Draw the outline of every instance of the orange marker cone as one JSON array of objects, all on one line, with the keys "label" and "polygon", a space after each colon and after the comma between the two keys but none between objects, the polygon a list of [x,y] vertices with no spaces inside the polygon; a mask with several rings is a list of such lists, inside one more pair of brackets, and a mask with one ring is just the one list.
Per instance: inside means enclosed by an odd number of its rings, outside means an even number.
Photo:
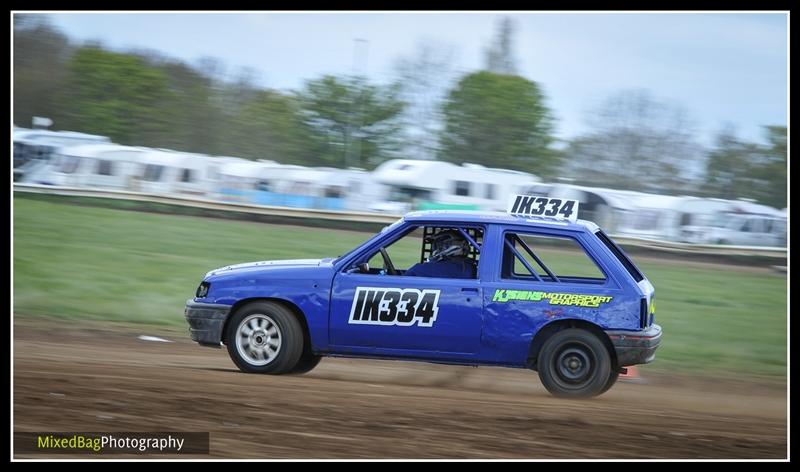
[{"label": "orange marker cone", "polygon": [[639,383],[641,384],[646,383],[645,379],[640,376],[638,369],[634,366],[628,366],[624,368],[626,372],[620,374],[618,380],[627,382],[632,383]]}]

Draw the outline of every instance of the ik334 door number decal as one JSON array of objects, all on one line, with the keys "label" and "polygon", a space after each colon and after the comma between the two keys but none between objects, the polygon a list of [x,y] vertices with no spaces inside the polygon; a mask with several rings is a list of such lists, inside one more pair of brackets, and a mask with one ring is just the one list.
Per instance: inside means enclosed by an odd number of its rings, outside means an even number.
[{"label": "ik334 door number decal", "polygon": [[378,287],[357,287],[353,299],[348,324],[365,324],[395,326],[411,326],[415,324],[421,327],[431,327],[437,319],[440,290],[424,289],[420,290],[416,289],[382,288]]}]

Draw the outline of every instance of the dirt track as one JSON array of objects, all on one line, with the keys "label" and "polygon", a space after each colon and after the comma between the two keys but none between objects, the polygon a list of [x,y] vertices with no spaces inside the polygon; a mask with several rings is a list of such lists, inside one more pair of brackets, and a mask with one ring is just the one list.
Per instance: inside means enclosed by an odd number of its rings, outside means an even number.
[{"label": "dirt track", "polygon": [[[225,351],[198,347],[182,331],[169,328],[122,327],[105,324],[83,324],[63,329],[64,321],[16,320],[14,338],[14,431],[208,431],[211,435],[211,457],[266,458],[475,458],[479,459],[602,458],[786,458],[786,385],[656,376],[641,368],[646,384],[618,383],[606,395],[587,401],[559,400],[546,393],[534,372],[515,369],[458,367],[420,363],[335,359],[325,359],[312,373],[299,376],[246,375],[235,370]],[[158,336],[174,341],[170,343],[140,341],[139,334]]]}]

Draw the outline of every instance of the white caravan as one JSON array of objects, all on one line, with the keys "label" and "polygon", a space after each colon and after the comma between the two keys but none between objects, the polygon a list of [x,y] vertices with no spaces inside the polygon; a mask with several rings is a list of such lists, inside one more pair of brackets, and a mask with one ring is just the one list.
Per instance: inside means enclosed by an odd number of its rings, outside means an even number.
[{"label": "white caravan", "polygon": [[469,163],[460,166],[447,162],[431,160],[414,160],[398,159],[388,161],[377,167],[372,175],[375,181],[386,186],[388,194],[385,201],[377,202],[369,206],[370,210],[391,212],[398,214],[417,209],[437,209],[506,210],[509,196],[518,193],[521,189],[540,181],[540,177],[524,172],[491,168]]},{"label": "white caravan", "polygon": [[374,180],[372,173],[360,168],[349,168],[347,169],[335,169],[326,182],[343,189],[345,201],[345,209],[355,211],[368,211],[370,206],[375,202],[384,200],[387,195],[387,190],[386,186]]},{"label": "white caravan", "polygon": [[707,223],[713,216],[714,212],[724,209],[727,204],[697,197],[653,195],[644,195],[635,200],[636,208],[632,216],[618,228],[617,234],[657,240],[680,241],[684,236],[684,227]]},{"label": "white caravan", "polygon": [[610,234],[615,234],[620,226],[630,220],[635,208],[633,201],[644,194],[631,191],[624,191],[601,188],[587,187],[561,183],[549,184],[538,183],[527,187],[523,190],[526,195],[540,195],[558,198],[579,200],[579,213],[581,218],[594,222]]},{"label": "white caravan", "polygon": [[767,206],[741,200],[732,201],[718,200],[725,203],[724,209],[715,213],[714,217],[705,222],[701,225],[685,227],[686,233],[683,239],[688,242],[706,244],[715,244],[749,246],[760,246],[785,247],[787,242],[787,216],[786,212]]},{"label": "white caravan", "polygon": [[372,180],[370,174],[362,169],[340,169],[324,167],[314,168],[295,165],[282,165],[272,161],[262,160],[258,161],[242,161],[225,165],[221,172],[220,191],[223,199],[247,202],[265,205],[338,210],[364,210],[368,204],[382,198],[381,185]]},{"label": "white caravan", "polygon": [[216,191],[220,176],[220,172],[228,158],[214,158],[210,156],[162,149],[149,149],[142,157],[139,174],[133,181],[132,190],[145,193],[183,195],[212,196]]},{"label": "white caravan", "polygon": [[270,191],[273,186],[274,175],[273,170],[281,165],[275,162],[264,160],[254,161],[237,158],[229,158],[228,162],[223,163],[220,168],[216,192],[219,198],[224,200],[257,203],[254,192],[261,191]]},{"label": "white caravan", "polygon": [[287,165],[271,169],[271,204],[285,206],[334,210],[349,210],[364,211],[370,203],[380,200],[385,194],[381,185],[373,180],[369,172],[355,168],[342,169],[327,167],[308,167],[293,165]]},{"label": "white caravan", "polygon": [[13,135],[14,181],[24,181],[24,177],[42,169],[61,148],[90,143],[110,143],[110,138],[103,136],[67,131],[34,130],[14,127]]},{"label": "white caravan", "polygon": [[620,234],[644,238],[701,244],[721,244],[755,246],[779,246],[785,239],[786,230],[785,219],[777,209],[744,201],[736,201],[685,196],[681,197],[652,195],[636,199],[637,208],[632,219],[617,232]]},{"label": "white caravan", "polygon": [[50,185],[120,189],[125,189],[129,187],[132,180],[138,172],[139,163],[147,149],[113,144],[86,144],[61,148],[45,165],[31,171],[24,177],[23,181],[27,182]]}]

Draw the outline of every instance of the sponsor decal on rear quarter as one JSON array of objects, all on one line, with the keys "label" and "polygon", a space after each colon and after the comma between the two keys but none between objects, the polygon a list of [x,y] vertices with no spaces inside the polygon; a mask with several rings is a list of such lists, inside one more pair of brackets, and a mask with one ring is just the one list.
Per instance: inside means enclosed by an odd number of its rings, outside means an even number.
[{"label": "sponsor decal on rear quarter", "polygon": [[584,294],[561,293],[520,290],[513,290],[497,289],[494,294],[492,301],[503,303],[510,301],[539,301],[548,300],[550,305],[558,305],[588,307],[596,308],[611,301],[614,298],[610,296],[600,296]]}]

